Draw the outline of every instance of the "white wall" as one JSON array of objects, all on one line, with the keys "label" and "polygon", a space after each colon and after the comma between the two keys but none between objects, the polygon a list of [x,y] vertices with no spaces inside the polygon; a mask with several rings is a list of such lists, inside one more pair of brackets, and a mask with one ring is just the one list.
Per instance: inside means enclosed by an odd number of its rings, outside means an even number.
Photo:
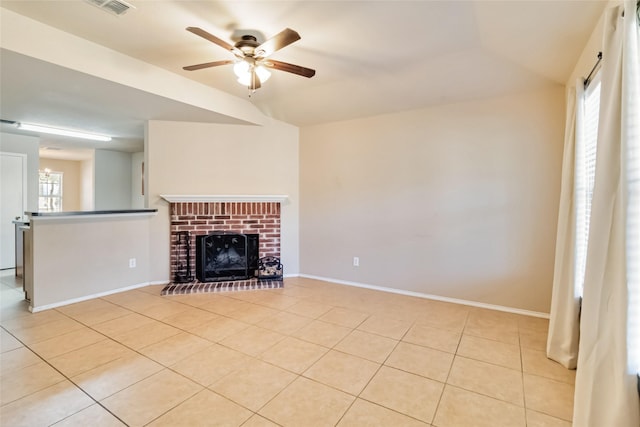
[{"label": "white wall", "polygon": [[132,168],[131,173],[131,209],[142,209],[145,205],[144,195],[142,190],[143,184],[143,173],[144,152],[140,152],[131,154],[131,164]]},{"label": "white wall", "polygon": [[[547,90],[504,97],[303,128],[301,132],[300,167],[301,205],[300,209],[301,273],[309,275],[546,313],[550,306],[563,137],[564,111],[563,87],[554,85]],[[360,267],[352,266],[353,256],[360,257]]]},{"label": "white wall", "polygon": [[80,170],[81,176],[81,183],[80,187],[81,197],[81,210],[87,211],[94,210],[95,203],[94,186],[94,159],[93,158],[81,161],[81,166]]},{"label": "white wall", "polygon": [[0,132],[0,151],[6,152],[26,154],[27,158],[27,210],[35,212],[38,210],[38,184],[39,176],[38,172],[39,168],[39,138]]},{"label": "white wall", "polygon": [[[141,216],[114,217],[110,216],[94,217],[75,216],[62,219],[32,219],[30,231],[27,235],[32,252],[32,263],[25,263],[25,268],[30,268],[25,277],[31,277],[33,282],[31,306],[36,311],[128,288],[146,284],[149,272],[150,261],[149,254],[149,215]],[[136,268],[129,268],[129,258],[136,258]]]},{"label": "white wall", "polygon": [[130,209],[132,200],[132,167],[131,154],[127,153],[105,150],[95,150],[94,165],[94,210]]},{"label": "white wall", "polygon": [[151,273],[151,281],[169,280],[169,222],[168,203],[159,197],[163,194],[168,195],[287,195],[289,200],[281,205],[281,255],[286,274],[297,274],[299,246],[298,237],[299,220],[298,127],[273,120],[262,126],[221,125],[198,123],[151,121],[147,124],[145,143],[145,170],[148,191],[145,195],[149,208],[158,209],[158,215],[152,219],[151,256],[154,261]]}]

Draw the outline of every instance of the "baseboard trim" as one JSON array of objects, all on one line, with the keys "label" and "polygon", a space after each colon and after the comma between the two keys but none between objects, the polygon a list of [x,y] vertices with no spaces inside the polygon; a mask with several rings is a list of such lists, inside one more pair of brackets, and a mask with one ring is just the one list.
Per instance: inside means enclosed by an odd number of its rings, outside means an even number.
[{"label": "baseboard trim", "polygon": [[[539,312],[498,305],[491,304],[468,300],[440,296],[412,291],[343,280],[320,276],[299,273],[297,274],[285,274],[284,278],[300,277],[323,281],[350,286],[415,297],[482,308],[535,317],[549,319],[549,313]],[[169,282],[163,281],[151,281],[103,292],[66,300],[59,302],[36,307],[29,306],[29,311],[33,313],[68,305],[84,301],[153,285],[164,285]]]},{"label": "baseboard trim", "polygon": [[549,319],[549,313],[540,312],[527,310],[504,306],[485,303],[473,301],[428,294],[417,292],[362,283],[306,274],[299,274],[296,276],[300,277],[324,281],[339,284],[398,294],[445,302],[458,304],[476,307],[517,314],[541,318]]},{"label": "baseboard trim", "polygon": [[29,311],[33,313],[64,306],[88,300],[136,289],[152,285],[163,285],[168,283],[164,281],[153,281],[149,282],[146,282],[129,286],[89,295],[62,301],[37,307],[29,306]]}]

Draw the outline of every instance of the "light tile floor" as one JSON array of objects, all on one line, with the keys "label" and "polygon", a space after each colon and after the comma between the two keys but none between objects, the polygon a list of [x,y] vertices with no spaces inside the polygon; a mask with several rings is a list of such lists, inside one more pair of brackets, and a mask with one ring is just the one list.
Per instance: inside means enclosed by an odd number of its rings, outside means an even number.
[{"label": "light tile floor", "polygon": [[337,426],[534,427],[571,425],[575,373],[545,358],[547,320],[299,278],[286,279],[284,289],[161,297],[161,286],[151,286],[33,314],[29,313],[13,269],[0,272],[0,387],[0,425],[7,426],[157,426]]}]

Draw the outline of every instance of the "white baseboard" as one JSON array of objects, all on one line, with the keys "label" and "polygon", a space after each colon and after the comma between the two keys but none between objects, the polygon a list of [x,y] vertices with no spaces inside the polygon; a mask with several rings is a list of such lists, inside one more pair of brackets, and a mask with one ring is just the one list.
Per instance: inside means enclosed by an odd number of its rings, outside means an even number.
[{"label": "white baseboard", "polygon": [[[418,292],[348,281],[325,277],[299,273],[297,274],[285,274],[284,278],[300,277],[318,280],[345,285],[415,297],[470,306],[535,317],[548,319],[550,314],[546,313],[527,310],[510,307],[479,302],[422,293]],[[88,300],[152,285],[156,285],[167,284],[167,281],[151,281],[90,295],[80,297],[42,306],[36,307],[29,306],[29,310],[34,313]]]},{"label": "white baseboard", "polygon": [[136,289],[152,285],[166,284],[169,282],[163,281],[153,281],[133,285],[125,287],[94,294],[84,296],[36,307],[29,306],[29,311],[33,313],[68,305],[113,294]]},{"label": "white baseboard", "polygon": [[378,286],[318,276],[305,274],[299,274],[296,276],[300,277],[324,281],[334,283],[374,290],[415,297],[452,303],[488,309],[517,314],[548,319],[550,313],[539,312],[498,305],[484,303],[480,302],[440,296],[405,290]]}]

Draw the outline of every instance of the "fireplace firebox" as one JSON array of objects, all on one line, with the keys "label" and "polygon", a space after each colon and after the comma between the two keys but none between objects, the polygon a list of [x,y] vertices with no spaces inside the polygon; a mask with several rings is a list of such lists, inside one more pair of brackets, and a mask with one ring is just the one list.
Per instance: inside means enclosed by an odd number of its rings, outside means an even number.
[{"label": "fireplace firebox", "polygon": [[256,277],[259,263],[259,234],[244,234],[229,232],[215,232],[210,234],[196,236],[196,277],[201,282],[209,282],[241,280]]}]

